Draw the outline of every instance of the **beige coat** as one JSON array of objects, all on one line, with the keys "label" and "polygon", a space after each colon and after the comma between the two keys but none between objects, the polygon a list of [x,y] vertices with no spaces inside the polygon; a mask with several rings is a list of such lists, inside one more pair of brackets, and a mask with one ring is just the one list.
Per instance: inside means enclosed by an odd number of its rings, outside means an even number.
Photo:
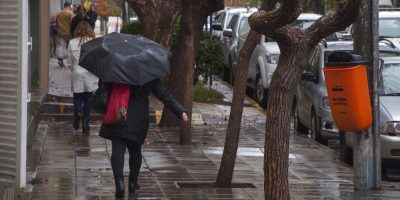
[{"label": "beige coat", "polygon": [[67,63],[70,68],[72,72],[71,82],[72,86],[72,92],[75,93],[90,92],[94,92],[98,87],[98,78],[94,75],[85,69],[78,65],[79,61],[81,45],[79,45],[79,42],[80,38],[76,38],[69,41],[68,49],[67,50],[68,54],[68,58]]},{"label": "beige coat", "polygon": [[71,25],[72,17],[73,19],[74,13],[69,8],[65,8],[57,15],[56,19],[57,31],[57,36],[64,38],[68,38],[71,37],[70,29]]}]

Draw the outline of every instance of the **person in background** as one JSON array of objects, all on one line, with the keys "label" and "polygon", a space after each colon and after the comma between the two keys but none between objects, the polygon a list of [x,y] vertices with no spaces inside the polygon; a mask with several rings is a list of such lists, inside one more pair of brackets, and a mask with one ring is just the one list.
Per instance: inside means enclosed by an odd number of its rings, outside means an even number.
[{"label": "person in background", "polygon": [[50,56],[52,57],[56,55],[57,39],[57,34],[56,17],[54,16],[52,16],[49,23],[50,35]]},{"label": "person in background", "polygon": [[72,19],[74,15],[71,9],[71,3],[65,1],[64,5],[64,9],[58,14],[56,18],[57,36],[57,45],[56,54],[58,61],[58,63],[60,67],[64,67],[63,59],[65,55],[65,50],[67,46],[68,42],[71,38],[70,28]]},{"label": "person in background", "polygon": [[73,128],[78,131],[82,117],[82,134],[88,134],[90,130],[89,121],[90,114],[91,108],[89,101],[91,95],[98,87],[98,78],[94,75],[85,69],[78,65],[79,62],[81,45],[95,38],[95,35],[93,30],[87,21],[83,20],[78,24],[74,33],[74,39],[69,41],[68,50],[68,65],[71,69],[72,73],[71,79],[73,96],[74,113],[73,124]]},{"label": "person in background", "polygon": [[95,24],[98,16],[96,12],[95,11],[94,5],[92,5],[94,4],[90,5],[89,9],[86,14],[89,18],[89,23],[93,29],[95,28]]},{"label": "person in background", "polygon": [[76,15],[72,18],[70,30],[72,36],[74,37],[74,33],[76,28],[80,22],[85,20],[85,21],[89,22],[89,17],[85,15],[86,11],[85,8],[83,6],[79,5],[78,5],[76,9]]}]

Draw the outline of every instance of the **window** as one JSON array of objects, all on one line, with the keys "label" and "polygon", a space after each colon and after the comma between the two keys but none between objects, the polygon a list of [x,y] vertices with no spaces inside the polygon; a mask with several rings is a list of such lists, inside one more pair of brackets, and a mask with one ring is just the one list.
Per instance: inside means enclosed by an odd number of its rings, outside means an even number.
[{"label": "window", "polygon": [[311,69],[312,62],[317,50],[317,48],[314,48],[314,49],[310,51],[308,59],[308,65],[306,67],[305,71],[310,71]]},{"label": "window", "polygon": [[382,37],[398,37],[400,36],[399,32],[400,28],[400,19],[398,18],[394,18],[392,19],[380,19],[379,22],[379,36]]},{"label": "window", "polygon": [[227,27],[227,29],[232,29],[233,30],[235,26],[238,19],[238,16],[236,15],[234,15],[231,19]]},{"label": "window", "polygon": [[394,63],[390,64],[385,64],[383,70],[382,70],[380,86],[380,95],[395,96],[400,96],[400,64],[398,63]]},{"label": "window", "polygon": [[315,78],[316,82],[318,82],[320,67],[320,49],[317,48],[315,51],[314,55],[311,61],[310,70]]}]

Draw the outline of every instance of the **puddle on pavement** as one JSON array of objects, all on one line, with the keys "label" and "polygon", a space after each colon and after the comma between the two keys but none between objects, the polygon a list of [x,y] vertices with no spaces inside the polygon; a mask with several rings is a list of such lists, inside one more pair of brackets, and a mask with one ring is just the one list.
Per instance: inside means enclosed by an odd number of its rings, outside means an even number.
[{"label": "puddle on pavement", "polygon": [[[176,187],[179,188],[217,188],[215,182],[175,182]],[[252,183],[232,183],[230,188],[258,188]]]}]

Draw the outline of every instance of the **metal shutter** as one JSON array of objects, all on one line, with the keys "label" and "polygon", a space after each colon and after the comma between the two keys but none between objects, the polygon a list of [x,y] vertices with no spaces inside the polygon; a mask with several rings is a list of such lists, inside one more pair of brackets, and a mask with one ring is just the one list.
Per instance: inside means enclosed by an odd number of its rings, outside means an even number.
[{"label": "metal shutter", "polygon": [[18,1],[8,1],[0,0],[0,183],[14,183],[16,178],[16,141],[17,119],[17,102],[18,80]]},{"label": "metal shutter", "polygon": [[0,195],[0,199],[14,199],[15,190],[25,186],[25,178],[26,148],[24,138],[26,135],[26,103],[26,86],[22,86],[27,82],[27,74],[22,66],[27,65],[27,52],[26,48],[27,36],[27,12],[26,16],[18,15],[27,10],[27,0],[0,0]]}]

